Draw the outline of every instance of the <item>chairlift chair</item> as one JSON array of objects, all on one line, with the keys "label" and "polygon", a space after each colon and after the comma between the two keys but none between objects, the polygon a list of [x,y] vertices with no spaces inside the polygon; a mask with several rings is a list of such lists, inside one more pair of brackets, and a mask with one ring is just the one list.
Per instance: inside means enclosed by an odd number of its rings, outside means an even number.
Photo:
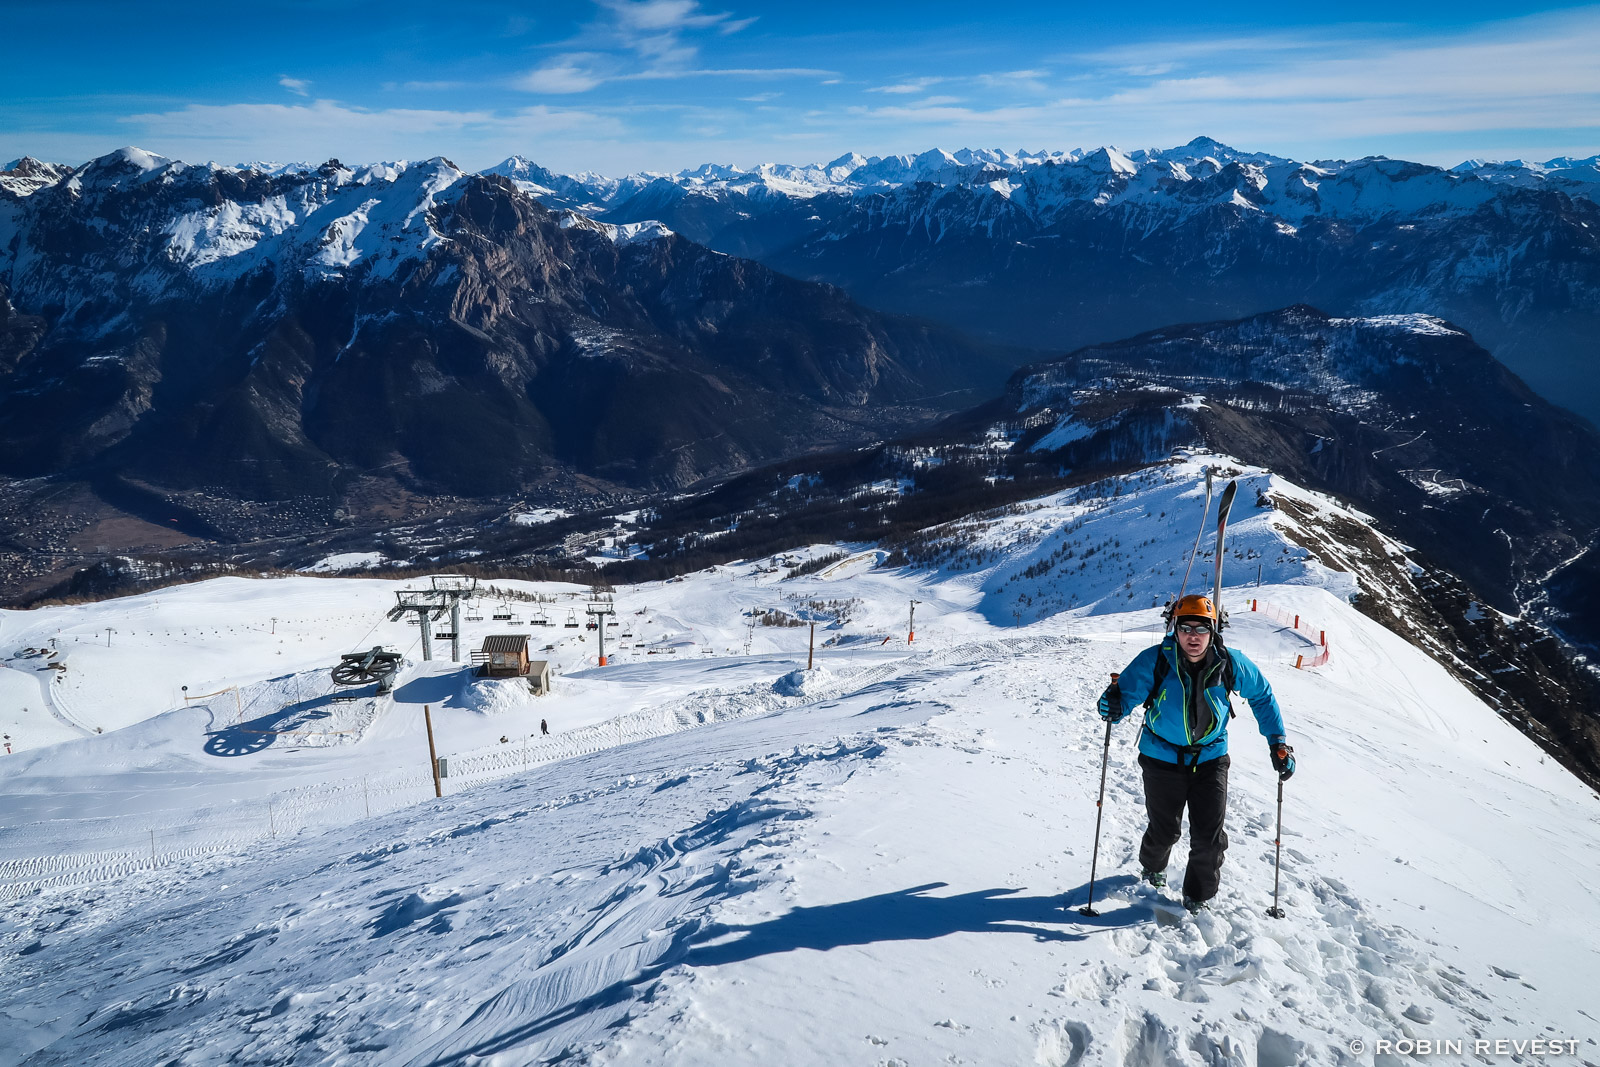
[{"label": "chairlift chair", "polygon": [[548,627],[551,623],[547,611],[541,607],[531,620],[531,624],[535,626]]},{"label": "chairlift chair", "polygon": [[564,628],[575,629],[580,628],[580,624],[577,619],[575,609],[570,609],[568,619],[564,625]]},{"label": "chairlift chair", "polygon": [[507,602],[503,602],[495,609],[492,617],[493,621],[502,622],[509,622],[512,618],[512,613]]}]

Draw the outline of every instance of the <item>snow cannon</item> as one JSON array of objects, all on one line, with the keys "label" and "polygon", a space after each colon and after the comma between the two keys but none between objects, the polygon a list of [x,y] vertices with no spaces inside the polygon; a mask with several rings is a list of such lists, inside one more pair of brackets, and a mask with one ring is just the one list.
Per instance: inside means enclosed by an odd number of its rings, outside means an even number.
[{"label": "snow cannon", "polygon": [[387,651],[379,645],[367,651],[342,655],[340,664],[332,668],[331,676],[334,683],[343,686],[358,686],[376,682],[378,695],[389,693],[403,657],[402,653]]}]

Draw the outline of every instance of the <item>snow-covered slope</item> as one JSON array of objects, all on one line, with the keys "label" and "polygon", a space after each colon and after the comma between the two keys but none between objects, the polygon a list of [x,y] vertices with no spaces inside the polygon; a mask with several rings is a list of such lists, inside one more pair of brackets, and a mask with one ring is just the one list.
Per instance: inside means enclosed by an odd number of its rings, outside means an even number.
[{"label": "snow-covered slope", "polygon": [[[64,678],[43,684],[64,721],[36,735],[18,712],[6,729],[25,742],[0,786],[0,884],[13,900],[0,927],[0,1058],[21,1063],[744,1063],[1341,1064],[1391,1062],[1379,1041],[1572,1039],[1575,1063],[1600,1061],[1589,991],[1600,976],[1600,853],[1589,834],[1599,802],[1421,653],[1347,606],[1353,580],[1308,560],[1281,512],[1239,508],[1230,558],[1230,643],[1258,661],[1279,694],[1301,765],[1284,800],[1283,921],[1265,916],[1273,889],[1274,783],[1248,711],[1235,721],[1229,861],[1215,911],[1192,921],[1133,883],[1143,812],[1130,724],[1113,730],[1093,919],[1076,911],[1086,900],[1104,730],[1090,708],[1105,679],[1149,640],[1198,516],[1198,459],[930,532],[929,547],[958,546],[922,568],[883,569],[867,547],[812,575],[785,581],[764,559],[617,593],[619,663],[593,668],[593,634],[564,626],[582,590],[504,583],[555,603],[505,602],[552,650],[559,673],[549,697],[412,662],[392,699],[329,704],[321,669],[348,648],[413,645],[414,629],[379,621],[397,583],[336,579],[210,582],[114,602],[0,615],[0,646],[66,649]],[[751,613],[832,600],[845,621],[818,628],[818,669],[804,672],[806,628],[759,626]],[[419,705],[426,703],[451,775],[433,800]],[[1241,471],[1252,483],[1337,518],[1337,507],[1260,471]],[[1313,671],[1291,666],[1325,636],[1333,658]],[[230,683],[240,687],[184,709],[173,688],[208,694]],[[33,660],[12,658],[3,672],[37,686]],[[916,643],[904,642],[907,602],[915,598]],[[468,623],[469,646],[503,623]],[[108,731],[48,746],[63,730]],[[1267,606],[1308,621],[1287,628]]]}]

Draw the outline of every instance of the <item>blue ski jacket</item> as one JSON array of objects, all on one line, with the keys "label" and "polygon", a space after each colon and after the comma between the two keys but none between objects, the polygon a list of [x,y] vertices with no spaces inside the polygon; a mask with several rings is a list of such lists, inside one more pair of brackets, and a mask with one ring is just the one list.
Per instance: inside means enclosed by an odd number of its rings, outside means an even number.
[{"label": "blue ski jacket", "polygon": [[1251,705],[1261,733],[1270,741],[1286,738],[1281,711],[1269,684],[1254,663],[1241,652],[1216,646],[1217,654],[1203,672],[1201,698],[1210,707],[1212,724],[1201,736],[1194,736],[1194,718],[1188,713],[1189,701],[1188,685],[1174,638],[1169,635],[1160,645],[1144,649],[1121,673],[1118,685],[1125,702],[1143,703],[1153,688],[1159,658],[1166,658],[1167,668],[1146,712],[1139,743],[1139,752],[1158,760],[1181,765],[1195,765],[1218,758],[1228,751],[1227,730],[1231,713],[1223,655],[1232,658],[1234,689]]}]

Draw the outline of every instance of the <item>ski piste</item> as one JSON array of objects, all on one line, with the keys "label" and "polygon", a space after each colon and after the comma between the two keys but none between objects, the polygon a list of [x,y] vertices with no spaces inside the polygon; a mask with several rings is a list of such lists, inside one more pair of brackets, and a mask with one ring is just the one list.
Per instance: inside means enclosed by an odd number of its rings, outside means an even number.
[{"label": "ski piste", "polygon": [[1192,548],[1177,598],[1173,601],[1174,605],[1183,598],[1186,592],[1187,583],[1203,536],[1211,499],[1213,479],[1212,468],[1208,466],[1205,470],[1206,476],[1206,495],[1201,517],[1194,544]]},{"label": "ski piste", "polygon": [[1237,488],[1237,480],[1231,480],[1223,491],[1219,504],[1215,556],[1215,564],[1212,603],[1217,615],[1217,628],[1219,632],[1227,625],[1227,617],[1222,605],[1221,596],[1225,536],[1228,517]]}]

